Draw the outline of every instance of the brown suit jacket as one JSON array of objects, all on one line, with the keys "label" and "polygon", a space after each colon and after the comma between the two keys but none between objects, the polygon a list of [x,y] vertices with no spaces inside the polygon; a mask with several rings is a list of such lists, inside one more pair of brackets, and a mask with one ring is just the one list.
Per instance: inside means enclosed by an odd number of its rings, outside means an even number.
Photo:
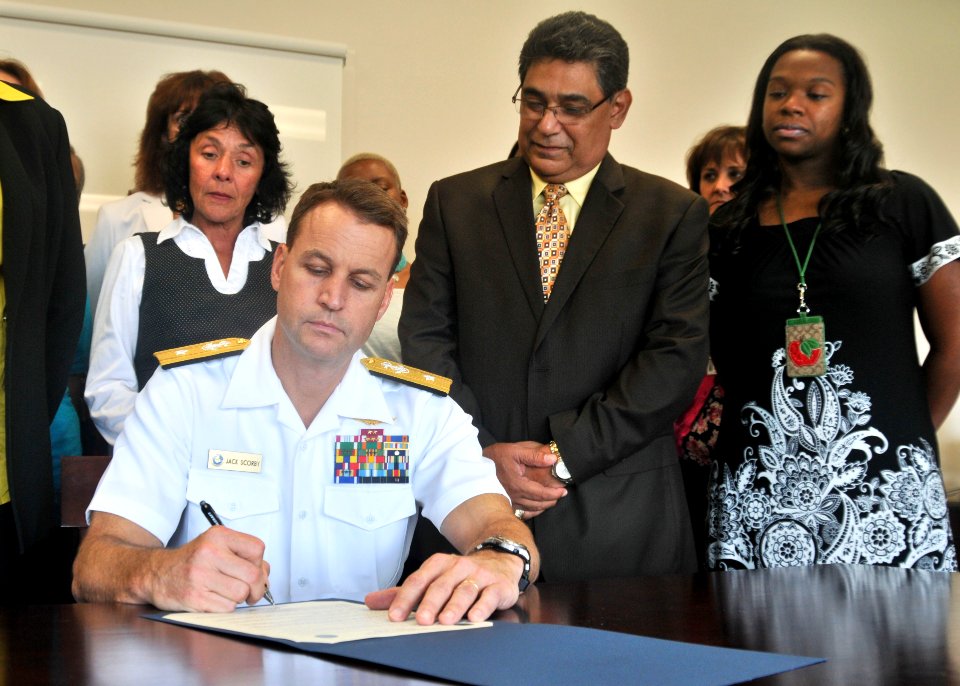
[{"label": "brown suit jacket", "polygon": [[695,567],[689,520],[671,425],[689,403],[705,368],[707,355],[707,205],[692,193],[668,181],[619,164],[608,153],[598,170],[578,219],[548,305],[542,302],[529,169],[521,159],[510,160],[436,182],[428,194],[399,328],[404,361],[454,378],[453,396],[474,418],[482,443],[556,440],[576,483],[566,498],[532,521],[546,581],[687,571]]}]

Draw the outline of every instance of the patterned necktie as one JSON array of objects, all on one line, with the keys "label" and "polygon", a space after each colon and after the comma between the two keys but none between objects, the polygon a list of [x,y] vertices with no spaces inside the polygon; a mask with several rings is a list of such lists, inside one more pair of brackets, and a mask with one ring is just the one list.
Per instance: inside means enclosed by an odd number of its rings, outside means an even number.
[{"label": "patterned necktie", "polygon": [[545,303],[549,300],[569,239],[569,229],[566,217],[559,203],[560,198],[567,194],[567,188],[560,184],[548,184],[544,189],[545,204],[537,216],[536,225],[537,245],[540,257],[541,279]]}]

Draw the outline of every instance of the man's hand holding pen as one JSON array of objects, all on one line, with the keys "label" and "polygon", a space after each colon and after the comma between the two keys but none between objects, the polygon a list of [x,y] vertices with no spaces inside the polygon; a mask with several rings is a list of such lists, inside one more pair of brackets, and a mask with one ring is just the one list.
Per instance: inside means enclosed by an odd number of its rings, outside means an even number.
[{"label": "man's hand holding pen", "polygon": [[[212,526],[223,526],[223,522],[212,506],[207,501],[201,501],[200,506],[202,512]],[[274,599],[267,585],[262,596],[272,605],[276,605]],[[269,565],[262,560],[262,549],[260,555],[262,564],[266,565],[267,572],[269,575]],[[248,601],[248,604],[254,604]]]},{"label": "man's hand holding pen", "polygon": [[242,603],[254,604],[265,598],[271,566],[264,560],[265,543],[257,537],[222,526],[213,526],[186,544],[175,548],[164,548],[161,541],[144,529],[120,516],[98,511],[93,514],[90,530],[75,563],[73,589],[75,597],[82,602],[104,601],[149,604],[161,609],[214,612],[230,612]]},{"label": "man's hand holding pen", "polygon": [[226,612],[234,610],[241,603],[254,604],[260,601],[268,590],[269,564],[263,559],[264,543],[258,538],[221,526],[215,526],[175,551],[169,550],[164,552],[180,553],[164,557],[164,569],[156,571],[163,576],[156,581],[154,605],[167,608],[177,607],[192,611]]}]

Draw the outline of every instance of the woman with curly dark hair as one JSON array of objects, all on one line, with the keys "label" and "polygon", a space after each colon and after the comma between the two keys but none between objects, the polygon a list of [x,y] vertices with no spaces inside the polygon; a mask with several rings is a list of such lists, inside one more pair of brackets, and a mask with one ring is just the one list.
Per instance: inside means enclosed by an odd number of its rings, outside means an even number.
[{"label": "woman with curly dark hair", "polygon": [[[956,223],[936,193],[917,177],[881,167],[882,149],[868,122],[873,92],[867,68],[857,50],[839,38],[825,34],[792,37],[770,54],[757,79],[747,130],[748,165],[743,180],[733,188],[735,197],[711,217],[711,350],[726,397],[710,487],[707,564],[719,570],[831,563],[877,564],[954,571],[957,567],[942,477],[939,471],[935,430],[945,419],[960,390],[960,240]],[[916,310],[932,348],[922,366],[918,361],[913,323]]]},{"label": "woman with curly dark hair", "polygon": [[264,103],[248,98],[242,86],[226,83],[213,86],[203,94],[170,147],[163,166],[167,203],[178,216],[160,232],[140,233],[121,242],[110,258],[94,323],[91,359],[85,396],[98,429],[111,444],[115,441],[139,391],[157,368],[154,352],[195,343],[230,337],[249,337],[276,312],[276,295],[269,280],[272,256],[277,244],[264,235],[263,224],[283,212],[292,190],[289,172],[279,158],[281,145],[273,116]]},{"label": "woman with curly dark hair", "polygon": [[147,103],[145,124],[139,138],[138,148],[134,163],[135,187],[127,196],[100,206],[93,232],[84,248],[88,291],[92,314],[96,311],[104,274],[112,251],[122,240],[137,233],[148,231],[158,232],[175,217],[163,198],[162,160],[183,122],[196,105],[199,95],[216,83],[231,81],[226,75],[218,71],[194,70],[165,74],[156,85]]}]

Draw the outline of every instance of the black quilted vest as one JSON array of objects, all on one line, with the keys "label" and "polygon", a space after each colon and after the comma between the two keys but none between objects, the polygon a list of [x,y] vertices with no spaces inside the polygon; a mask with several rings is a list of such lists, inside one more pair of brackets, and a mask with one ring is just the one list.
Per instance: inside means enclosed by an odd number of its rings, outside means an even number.
[{"label": "black quilted vest", "polygon": [[134,365],[141,390],[159,365],[153,353],[163,350],[226,337],[250,337],[267,321],[276,314],[276,293],[272,288],[270,276],[273,254],[278,244],[271,241],[271,250],[259,261],[249,263],[246,281],[239,293],[229,295],[218,292],[210,282],[203,259],[188,256],[171,239],[158,244],[156,232],[138,234],[145,245],[145,270]]}]

